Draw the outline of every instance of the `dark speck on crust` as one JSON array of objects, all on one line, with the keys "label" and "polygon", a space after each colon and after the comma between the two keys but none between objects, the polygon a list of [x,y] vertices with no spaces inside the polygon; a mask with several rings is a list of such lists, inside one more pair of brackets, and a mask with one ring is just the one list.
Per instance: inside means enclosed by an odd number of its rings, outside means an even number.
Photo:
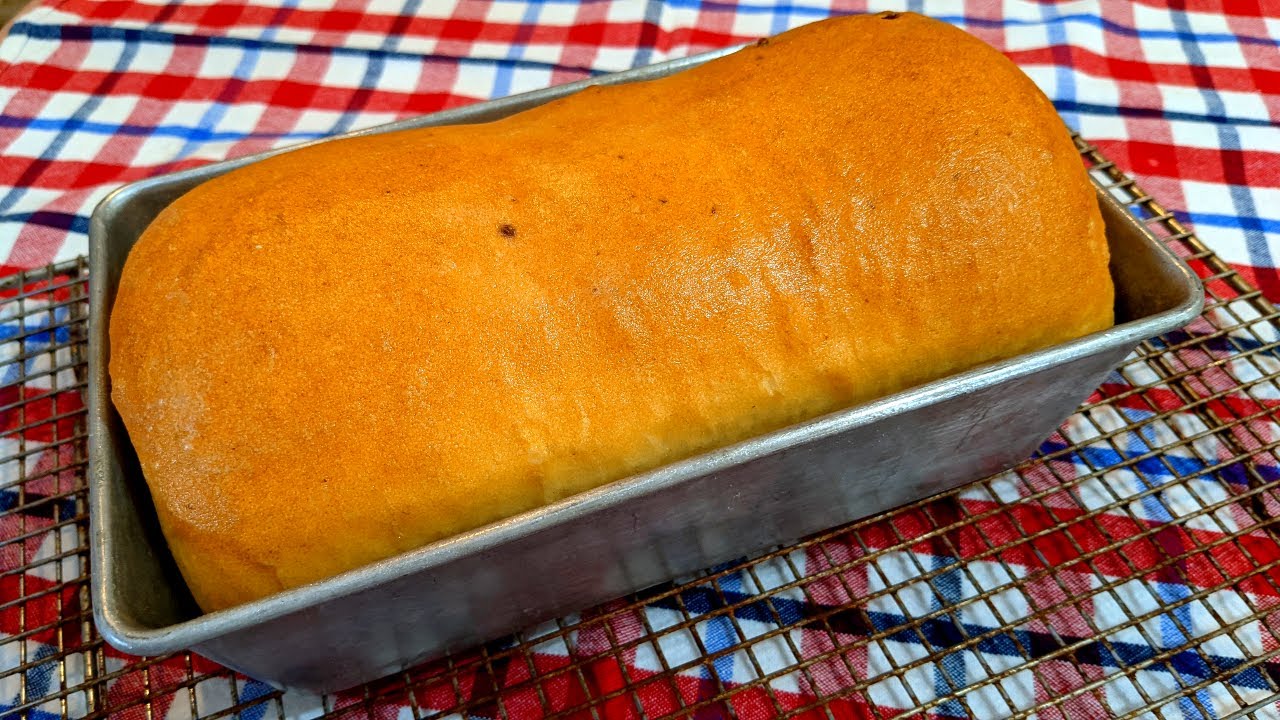
[{"label": "dark speck on crust", "polygon": [[659,202],[662,204],[665,204],[669,201],[665,198],[659,198]]},{"label": "dark speck on crust", "polygon": [[769,38],[760,38],[756,43],[756,47],[763,47],[769,44]]},{"label": "dark speck on crust", "polygon": [[510,224],[503,224],[498,227],[501,235],[507,238],[514,238],[516,235],[516,230],[514,226]]},{"label": "dark speck on crust", "polygon": [[901,16],[899,13],[886,11],[888,12],[881,12],[879,16],[881,19],[890,20],[896,19]]},{"label": "dark speck on crust", "polygon": [[717,214],[717,207],[718,206],[712,205],[710,209],[710,213],[713,215]]}]

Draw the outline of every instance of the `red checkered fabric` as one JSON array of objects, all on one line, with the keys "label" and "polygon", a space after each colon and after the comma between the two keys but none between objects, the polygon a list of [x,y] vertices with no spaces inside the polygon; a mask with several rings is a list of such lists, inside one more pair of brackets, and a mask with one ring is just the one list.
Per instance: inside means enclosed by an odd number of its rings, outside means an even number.
[{"label": "red checkered fabric", "polygon": [[[1143,2],[786,2],[611,1],[283,2],[45,0],[31,5],[0,42],[0,274],[84,255],[92,206],[123,183],[186,167],[754,39],[835,13],[911,9],[955,23],[1006,52],[1046,91],[1068,123],[1097,145],[1271,298],[1280,301],[1280,7],[1275,0]],[[641,700],[648,715],[705,699],[758,673],[780,673],[805,659],[807,671],[781,675],[767,696],[755,688],[726,701],[743,717],[808,706],[898,662],[921,659],[908,686],[886,682],[831,706],[854,717],[915,707],[1007,664],[1011,650],[996,643],[948,655],[943,621],[913,637],[890,636],[849,657],[830,654],[843,637],[864,635],[1011,582],[1007,566],[1028,579],[1028,591],[997,592],[988,603],[1006,617],[961,617],[963,627],[992,628],[1037,609],[1048,614],[1017,631],[1030,648],[1052,636],[1086,638],[1104,631],[1109,618],[1152,611],[1151,622],[1116,635],[1085,658],[1048,659],[1039,677],[1015,676],[969,698],[970,706],[1001,714],[1055,697],[1054,672],[1069,685],[1141,662],[1190,634],[1272,611],[1276,588],[1255,576],[1231,594],[1215,593],[1180,613],[1157,613],[1160,603],[1214,587],[1223,566],[1247,575],[1278,561],[1280,548],[1229,503],[1204,527],[1172,527],[1173,513],[1224,501],[1237,479],[1215,469],[1195,491],[1150,503],[1149,478],[1197,472],[1238,451],[1207,434],[1192,454],[1160,450],[1207,429],[1196,413],[1178,414],[1149,433],[1107,434],[1182,402],[1170,387],[1128,394],[1151,379],[1114,375],[1097,396],[1121,398],[1113,410],[1075,417],[1041,451],[1054,458],[1035,474],[1007,475],[964,497],[965,512],[991,515],[971,530],[936,537],[850,573],[828,574],[802,594],[771,593],[796,574],[812,575],[938,525],[937,508],[920,510],[753,570],[713,576],[707,594],[656,595],[641,611],[612,616],[568,638],[552,634],[529,662],[474,670],[466,692],[521,683],[533,672],[550,674],[540,697],[512,698],[492,716],[524,717],[600,695],[603,715],[634,715],[632,695],[608,695],[679,662],[761,636],[750,657],[726,653],[711,677],[703,665],[644,687]],[[0,515],[0,668],[26,662],[26,691],[59,682],[49,666],[32,662],[54,641],[49,634],[13,639],[20,627],[48,626],[80,600],[45,573],[13,573],[24,561],[57,556],[76,509],[61,499],[74,479],[51,471],[21,492],[49,497],[39,512]],[[176,718],[249,702],[243,714],[256,719],[251,700],[270,691],[251,679],[197,686],[192,704],[157,690],[183,683],[186,661],[146,665],[112,652],[107,705],[151,696],[155,712]],[[1186,668],[1168,661],[1137,674],[1133,689],[1081,695],[1061,705],[1059,715],[1094,717],[1140,707],[1149,694],[1205,674],[1188,660]],[[1280,438],[1280,430],[1264,413],[1280,401],[1280,391],[1268,383],[1222,396],[1209,411],[1257,415],[1238,444],[1257,449]],[[48,412],[51,424],[78,408],[78,396],[21,381],[39,370],[7,355],[1,405],[43,390],[45,397],[27,412]],[[1259,671],[1224,644],[1213,657],[1245,699],[1266,695]],[[991,546],[1053,526],[1069,515],[1080,523],[1028,543],[1000,563],[969,562],[964,573],[947,569],[958,558],[982,558]],[[44,325],[0,316],[7,335],[59,347],[60,305],[52,301]],[[1254,332],[1203,362],[1223,366],[1224,392],[1248,369],[1231,370],[1233,348],[1277,342]],[[329,702],[373,707],[379,717],[408,713],[405,698],[370,701],[355,693]],[[947,598],[929,588],[877,597],[878,589],[925,576],[946,579]],[[1101,578],[1133,578],[1083,610],[1066,600],[1097,586]],[[444,707],[460,689],[424,682],[413,708]],[[779,638],[767,629],[811,615],[831,630]],[[640,640],[702,607],[710,615],[687,632]],[[300,717],[317,711],[320,699],[289,692],[283,707]],[[53,450],[29,456],[32,468],[77,467]],[[23,703],[10,677],[0,684],[0,713]],[[1092,474],[1083,495],[1055,496],[1058,483]],[[710,609],[724,595],[742,603],[731,624]],[[1092,515],[1090,508],[1133,496],[1127,512]],[[591,668],[585,680],[553,673],[571,661]],[[838,612],[852,597],[873,597],[856,617]],[[936,716],[959,717],[967,710],[950,701],[932,706]],[[1251,472],[1276,478],[1274,458],[1267,454]],[[30,711],[40,719],[62,712],[56,703]],[[18,617],[7,601],[34,595]],[[1029,496],[1040,501],[997,512],[1007,502]],[[0,470],[0,503],[14,481]],[[72,697],[65,711],[75,716],[88,706]],[[1215,336],[1212,327],[1191,327],[1188,336]],[[621,657],[610,653],[629,638],[637,641]],[[1213,708],[1219,699],[1207,694],[1194,708]],[[1273,642],[1255,629],[1249,643]],[[33,448],[53,437],[31,435]],[[1118,549],[1114,537],[1136,538]]]}]

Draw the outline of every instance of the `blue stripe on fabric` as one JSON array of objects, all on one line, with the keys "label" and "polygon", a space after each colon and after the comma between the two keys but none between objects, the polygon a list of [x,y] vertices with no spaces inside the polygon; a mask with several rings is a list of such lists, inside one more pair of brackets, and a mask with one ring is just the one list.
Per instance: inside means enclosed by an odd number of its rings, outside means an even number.
[{"label": "blue stripe on fabric", "polygon": [[[41,153],[40,160],[47,163],[60,156],[64,147],[78,131],[79,127],[101,104],[108,97],[106,93],[99,92],[89,97],[79,106],[53,140]],[[113,70],[116,76],[122,73],[130,66],[140,50],[138,44],[126,44],[122,49],[119,57],[114,65]],[[4,213],[18,203],[30,188],[22,183],[11,188],[0,201],[0,213]],[[107,83],[114,84],[114,81],[105,81],[98,89],[102,90]],[[24,177],[19,178],[20,183],[28,178]],[[37,176],[44,170],[37,169]]]},{"label": "blue stripe on fabric", "polygon": [[[721,615],[709,619],[704,625],[703,643],[708,654],[713,654],[731,649],[741,642],[737,636],[731,616]],[[735,653],[727,652],[713,660],[714,673],[724,685],[735,681]],[[743,584],[741,571],[724,576],[718,580],[721,590],[736,596],[747,597]],[[716,680],[711,675],[712,669],[703,664],[702,675],[705,680]]]},{"label": "blue stripe on fabric", "polygon": [[351,130],[368,100],[369,92],[378,85],[385,70],[388,57],[398,49],[401,35],[407,27],[409,20],[416,14],[421,0],[407,0],[396,15],[391,27],[384,37],[377,53],[367,56],[365,72],[350,102],[331,129],[334,134],[341,134]]},{"label": "blue stripe on fabric", "polygon": [[[509,47],[506,58],[509,62],[521,60],[529,39],[540,16],[542,5],[538,3],[529,3],[525,7],[516,35]],[[514,77],[513,68],[508,66],[499,66],[496,70],[492,98],[504,97],[510,94]]]},{"label": "blue stripe on fabric", "polygon": [[[380,51],[367,49],[269,42],[249,38],[179,35],[150,29],[122,28],[95,26],[61,26],[39,25],[21,20],[10,28],[10,33],[39,39],[88,40],[129,39],[183,45],[210,45],[237,46],[256,44],[268,49],[321,52],[343,55],[363,55]],[[1155,30],[1132,28],[1088,14],[1056,16],[1052,22],[1083,22],[1121,35],[1150,39],[1168,39],[1199,43],[1241,43],[1280,47],[1280,42],[1270,38],[1226,33],[1198,33],[1188,30]],[[693,0],[668,0],[667,6],[716,8],[751,13],[780,13],[818,18],[834,15],[826,9],[787,5],[775,6],[741,6],[714,2],[700,3]],[[1044,21],[1007,19],[997,20],[956,15],[937,15],[933,18],[953,24],[983,27],[1038,27],[1044,25]],[[395,53],[391,55],[417,59],[434,57],[408,53]],[[521,59],[520,64],[544,67],[550,64]],[[542,2],[577,2],[577,0],[534,0]],[[471,60],[465,57],[449,57],[450,60]]]},{"label": "blue stripe on fabric", "polygon": [[[1073,69],[1069,63],[1055,62],[1053,67],[1055,86],[1054,98],[1059,98],[1066,103],[1075,103],[1078,97],[1078,92]],[[1047,39],[1051,54],[1054,59],[1060,61],[1063,54],[1069,62],[1070,48],[1065,27],[1059,22],[1046,22]],[[1080,120],[1074,111],[1059,109],[1064,122],[1073,129],[1078,129]],[[1049,20],[1048,16],[1051,11],[1051,5],[1040,5],[1042,18]]]},{"label": "blue stripe on fabric", "polygon": [[89,220],[88,216],[48,211],[35,211],[37,212],[17,213],[0,215],[0,223],[34,224],[78,233],[87,234],[89,227]]},{"label": "blue stripe on fabric", "polygon": [[[1129,27],[1091,14],[1078,13],[1074,14],[1051,15],[1049,22],[1060,23],[1068,22],[1089,24],[1121,35],[1151,39],[1187,39],[1197,42],[1242,42],[1251,44],[1278,45],[1274,39],[1227,33],[1200,33],[1193,30],[1155,30]],[[815,18],[820,18],[851,13],[845,12],[833,12],[827,8],[787,4],[771,5],[742,5],[714,0],[666,0],[666,5],[674,8],[730,11],[736,13],[755,14],[784,12],[791,15]],[[935,19],[950,23],[982,27],[1038,27],[1045,23],[1041,20],[1025,20],[1008,18],[999,20],[958,15],[930,15]],[[580,0],[529,0],[543,4],[576,3]]]},{"label": "blue stripe on fabric", "polygon": [[[1185,599],[1191,596],[1190,587],[1160,582],[1158,591],[1163,602],[1170,603],[1183,603],[1162,616],[1162,641],[1167,649],[1184,646],[1190,640],[1182,629],[1192,629],[1193,620],[1190,606]],[[1213,711],[1212,701],[1206,690],[1202,688],[1196,692],[1194,700],[1188,696],[1180,697],[1179,708],[1187,720],[1196,720],[1204,717],[1195,701],[1209,712],[1212,719],[1218,717]],[[1212,669],[1206,664],[1201,672],[1212,673]],[[1197,656],[1196,660],[1203,664],[1203,659]]]},{"label": "blue stripe on fabric", "polygon": [[13,24],[9,31],[9,35],[19,35],[35,39],[73,41],[119,41],[131,46],[137,43],[151,43],[180,46],[246,47],[252,45],[264,50],[276,50],[287,54],[308,53],[353,57],[380,55],[386,58],[419,61],[433,60],[465,64],[510,64],[516,67],[569,69],[594,75],[604,74],[602,70],[526,60],[511,61],[503,59],[427,55],[406,52],[290,43],[223,36],[202,36],[182,35],[147,29],[94,26],[59,26],[37,25],[24,21]]},{"label": "blue stripe on fabric", "polygon": [[782,5],[769,7],[769,11],[773,13],[770,24],[770,35],[777,35],[789,29],[791,20],[793,15],[788,6]]},{"label": "blue stripe on fabric", "polygon": [[[664,0],[647,0],[645,7],[638,45],[632,67],[641,67],[651,64],[654,51],[654,37],[650,28],[660,28],[662,15],[665,5]],[[645,42],[646,38],[650,42]]]},{"label": "blue stripe on fabric", "polygon": [[1145,108],[1126,106],[1114,106],[1090,104],[1063,99],[1052,101],[1061,114],[1069,111],[1098,115],[1150,118],[1219,124],[1224,123],[1257,127],[1275,127],[1271,121],[1253,118],[1239,118],[1216,112],[1202,114],[1186,112],[1165,110],[1160,108]]},{"label": "blue stripe on fabric", "polygon": [[[176,125],[146,126],[85,121],[78,126],[78,131],[106,135],[122,135],[144,137],[155,135],[179,138],[189,138],[203,142],[246,139],[314,139],[327,136],[327,133],[306,131],[274,133],[255,132],[213,131],[200,127]],[[65,127],[71,120],[67,118],[26,118],[0,114],[0,127],[13,128],[24,128],[45,131],[56,131]]]},{"label": "blue stripe on fabric", "polygon": [[[1174,211],[1174,216],[1182,222],[1198,225],[1232,228],[1245,228],[1246,224],[1239,216],[1201,213],[1191,213],[1180,211]],[[1264,232],[1271,233],[1280,233],[1280,219],[1250,217],[1248,225]]]},{"label": "blue stripe on fabric", "polygon": [[20,501],[29,504],[36,500],[46,500],[39,509],[29,508],[23,512],[30,516],[37,516],[55,520],[59,522],[70,520],[76,516],[76,504],[74,500],[67,498],[48,501],[48,498],[28,493],[23,496],[16,490],[0,490],[0,512],[11,512],[20,506]]},{"label": "blue stripe on fabric", "polygon": [[[953,557],[935,554],[932,561],[932,570],[942,570],[930,584],[934,590],[931,606],[935,612],[955,607],[963,599],[960,573],[957,568],[959,561]],[[944,652],[933,666],[935,696],[941,697],[954,695],[968,685],[965,663],[965,651]],[[937,713],[955,717],[966,717],[967,713],[964,704],[954,697],[938,706]],[[935,651],[942,650],[937,646],[933,646]],[[944,613],[940,618],[950,617]]]},{"label": "blue stripe on fabric", "polygon": [[[277,692],[265,683],[247,678],[240,688],[238,694],[242,704],[248,703],[265,698]],[[263,720],[268,707],[268,703],[259,703],[243,710],[238,714],[239,720]]]},{"label": "blue stripe on fabric", "polygon": [[[11,386],[38,372],[37,366],[41,359],[40,350],[51,345],[66,345],[73,339],[67,324],[70,317],[70,306],[54,307],[51,313],[41,313],[33,323],[8,323],[0,324],[0,341],[12,340],[20,336],[24,336],[22,344],[29,356],[26,360],[15,360],[0,367],[0,386]],[[50,330],[50,324],[56,326]]]},{"label": "blue stripe on fabric", "polygon": [[[995,628],[965,622],[959,627],[945,614],[922,621],[895,613],[857,608],[831,615],[829,606],[776,595],[765,598],[727,591],[719,592],[704,585],[649,602],[652,607],[677,611],[685,610],[695,616],[725,611],[730,604],[735,606],[731,611],[734,618],[775,625],[771,607],[785,618],[796,617],[802,623],[810,616],[823,615],[813,621],[816,627],[832,627],[834,632],[856,635],[900,629],[886,636],[886,640],[912,645],[926,643],[939,654],[977,637],[982,637],[970,647],[973,652],[1021,658],[1028,653],[1035,659],[1060,650],[1062,644],[1090,638],[1066,637],[1023,629],[1014,629],[981,638]],[[1150,672],[1175,672],[1185,678],[1207,679],[1220,673],[1238,687],[1266,690],[1271,687],[1269,680],[1256,668],[1237,670],[1246,659],[1213,655],[1201,657],[1202,649],[1187,649],[1159,662],[1152,661],[1157,654],[1165,651],[1143,643],[1132,643],[1110,638],[1104,642],[1096,639],[1078,646],[1073,655],[1080,663],[1102,667],[1127,668],[1146,663]],[[864,626],[839,628],[840,616],[865,619]]]},{"label": "blue stripe on fabric", "polygon": [[0,325],[0,341],[7,341],[24,335],[23,343],[28,346],[28,351],[33,352],[40,348],[55,344],[66,344],[70,342],[70,333],[69,328],[60,327],[48,331],[48,321],[31,325],[6,324]]},{"label": "blue stripe on fabric", "polygon": [[[1259,214],[1249,189],[1236,184],[1227,184],[1233,207],[1240,220],[1240,227],[1244,232],[1252,265],[1274,269],[1275,263],[1259,223],[1254,220]],[[1224,150],[1241,151],[1242,147],[1238,130],[1229,124],[1217,124],[1216,128],[1219,140],[1218,146]],[[1218,92],[1212,87],[1212,80],[1210,76],[1207,87],[1198,85],[1200,93],[1205,100],[1207,110],[1213,114],[1225,114],[1225,104]],[[1201,49],[1192,41],[1183,38],[1182,44],[1189,62],[1197,66],[1205,66],[1207,61]],[[1190,28],[1190,21],[1184,9],[1170,8],[1170,15],[1175,27],[1182,29]]]},{"label": "blue stripe on fabric", "polygon": [[1240,353],[1258,352],[1273,357],[1280,357],[1280,352],[1274,347],[1248,336],[1227,336],[1219,335],[1207,338],[1189,333],[1184,330],[1174,330],[1150,341],[1156,349],[1164,349],[1170,346],[1184,343],[1194,339],[1198,340],[1201,348],[1216,353],[1234,355]]},{"label": "blue stripe on fabric", "polygon": [[[177,125],[148,126],[86,121],[79,124],[78,131],[107,135],[149,136],[154,135],[191,139],[202,142],[231,141],[242,139],[315,139],[328,136],[327,132],[297,131],[276,133],[254,132],[215,131],[200,127]],[[1146,117],[1170,120],[1259,127],[1275,127],[1270,121],[1214,115],[1205,115],[1148,108],[1102,106],[1057,99],[1054,104],[1062,115],[1071,112],[1110,116]],[[65,127],[71,118],[28,118],[0,114],[0,127],[23,128],[46,131],[57,131]],[[495,98],[510,93],[510,78],[514,77],[509,67],[499,65]],[[1267,232],[1279,232],[1280,220],[1261,220]],[[1212,224],[1222,225],[1221,215],[1203,215]],[[1227,225],[1236,228],[1236,222]]]},{"label": "blue stripe on fabric", "polygon": [[[1179,476],[1195,475],[1204,471],[1206,465],[1200,460],[1172,455],[1158,455],[1142,459],[1132,465],[1132,469],[1141,474],[1165,478],[1172,477],[1175,473]],[[1136,452],[1131,448],[1122,453],[1108,447],[1087,446],[1075,450],[1075,455],[1094,467],[1113,467],[1146,453],[1146,451]],[[1161,514],[1167,516],[1167,511]]]},{"label": "blue stripe on fabric", "polygon": [[[1166,482],[1195,474],[1206,466],[1202,462],[1170,455],[1166,457],[1158,455],[1141,461],[1132,466],[1137,484],[1143,492],[1159,490]],[[1104,456],[1111,456],[1116,459],[1104,467],[1111,467],[1128,458],[1139,457],[1152,451],[1149,443],[1155,440],[1153,427],[1146,426],[1147,433],[1131,434],[1123,455],[1103,449]],[[1143,496],[1139,502],[1143,510],[1144,519],[1150,522],[1169,523],[1175,519],[1158,491]],[[1097,462],[1098,458],[1091,458],[1089,452],[1080,452],[1087,462]],[[1169,466],[1175,468],[1171,472]]]},{"label": "blue stripe on fabric", "polygon": [[[55,671],[60,664],[55,656],[58,650],[55,646],[40,644],[36,648],[29,662],[36,663],[23,673],[23,679],[26,690],[27,699],[43,697],[50,694]],[[59,720],[59,715],[35,707],[22,711],[21,717],[25,720]],[[9,702],[0,702],[0,718],[13,717],[7,713],[19,704],[21,698],[14,694]]]},{"label": "blue stripe on fabric", "polygon": [[[222,97],[234,87],[231,83],[226,83],[218,96],[205,111],[197,124],[198,128],[205,132],[212,132],[225,117],[227,112],[234,104],[234,97]],[[238,64],[232,72],[231,78],[242,84],[251,80],[262,54],[262,47],[250,45],[243,49]],[[284,20],[296,5],[296,0],[284,0],[276,10],[262,33],[261,39],[267,42],[273,41]],[[198,150],[203,141],[193,136],[186,136],[183,145],[174,156],[174,161],[183,160]],[[241,85],[236,87],[237,94]]]}]

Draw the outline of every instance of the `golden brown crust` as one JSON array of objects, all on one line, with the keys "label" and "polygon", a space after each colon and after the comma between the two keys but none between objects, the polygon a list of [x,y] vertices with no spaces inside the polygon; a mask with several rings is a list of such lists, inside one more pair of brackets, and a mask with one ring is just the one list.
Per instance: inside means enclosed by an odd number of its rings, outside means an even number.
[{"label": "golden brown crust", "polygon": [[493,124],[412,131],[326,143],[257,163],[202,185],[162,212],[129,256],[111,323],[113,397],[140,457],[167,539],[196,598],[206,610],[223,608],[389,556],[644,469],[980,364],[1090,333],[1112,323],[1112,294],[1101,218],[1080,161],[1052,106],[1014,65],[978,40],[938,22],[903,14],[822,21],[662,81],[588,91]]}]

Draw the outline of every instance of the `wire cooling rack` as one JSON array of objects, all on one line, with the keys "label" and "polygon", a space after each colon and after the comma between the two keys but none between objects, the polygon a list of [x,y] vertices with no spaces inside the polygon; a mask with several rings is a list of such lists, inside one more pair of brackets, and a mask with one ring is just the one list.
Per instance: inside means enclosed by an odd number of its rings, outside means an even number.
[{"label": "wire cooling rack", "polygon": [[0,662],[0,717],[61,718],[390,717],[813,717],[1174,717],[1181,718],[1280,717],[1280,543],[1274,533],[1278,509],[1280,364],[1276,309],[1092,147],[1077,143],[1090,170],[1196,270],[1206,284],[1205,314],[1188,328],[1143,344],[1029,461],[1011,471],[910,506],[622,599],[358,689],[324,698],[275,690],[189,654],[142,659],[123,656],[104,644],[93,627],[89,593],[83,390],[86,274],[83,260],[23,273],[0,282]]}]

